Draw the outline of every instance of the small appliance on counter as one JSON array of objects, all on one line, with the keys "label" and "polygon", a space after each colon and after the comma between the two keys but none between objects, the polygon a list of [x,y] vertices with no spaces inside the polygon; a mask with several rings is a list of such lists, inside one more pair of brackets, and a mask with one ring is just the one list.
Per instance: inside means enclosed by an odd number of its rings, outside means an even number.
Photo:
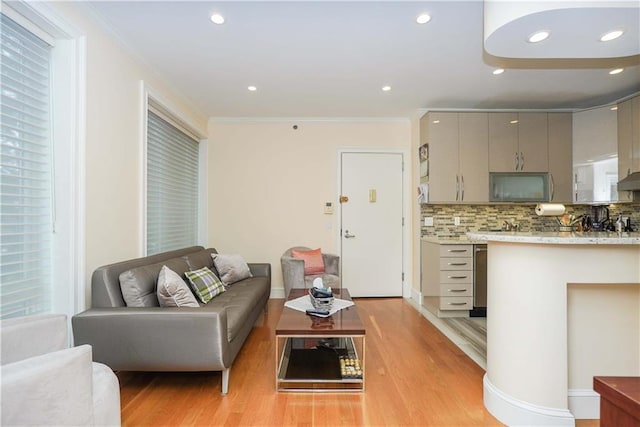
[{"label": "small appliance on counter", "polygon": [[608,206],[604,205],[596,205],[591,207],[591,224],[590,231],[615,231],[615,224],[611,220]]}]

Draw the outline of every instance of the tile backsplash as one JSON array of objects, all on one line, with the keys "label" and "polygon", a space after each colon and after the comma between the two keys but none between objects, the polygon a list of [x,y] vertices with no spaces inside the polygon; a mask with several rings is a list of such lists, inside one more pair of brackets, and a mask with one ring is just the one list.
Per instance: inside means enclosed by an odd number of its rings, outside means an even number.
[{"label": "tile backsplash", "polygon": [[[520,231],[558,231],[558,223],[556,217],[542,217],[535,214],[535,204],[504,204],[482,205],[458,205],[422,204],[421,209],[421,224],[424,224],[424,217],[433,217],[433,226],[421,226],[421,236],[446,237],[454,237],[461,236],[470,231],[485,231],[501,228],[505,220],[511,223],[518,223]],[[610,218],[617,218],[620,213],[625,217],[630,217],[635,230],[640,229],[640,203],[609,204]],[[577,216],[591,213],[591,205],[566,205],[566,212]],[[454,217],[459,217],[460,225],[454,225]]]}]

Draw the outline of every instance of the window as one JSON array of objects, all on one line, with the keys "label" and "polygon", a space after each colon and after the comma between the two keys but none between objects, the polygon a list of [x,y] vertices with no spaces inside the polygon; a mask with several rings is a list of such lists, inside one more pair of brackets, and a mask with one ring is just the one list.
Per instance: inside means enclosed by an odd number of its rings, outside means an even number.
[{"label": "window", "polygon": [[198,239],[199,143],[195,138],[174,124],[173,120],[150,103],[147,122],[146,207],[146,250],[148,255],[197,244]]},{"label": "window", "polygon": [[0,216],[1,220],[0,269],[0,312],[3,318],[51,311],[51,271],[53,223],[52,194],[52,151],[50,113],[50,82],[51,46],[3,14],[0,21],[1,51],[0,74],[1,153]]}]

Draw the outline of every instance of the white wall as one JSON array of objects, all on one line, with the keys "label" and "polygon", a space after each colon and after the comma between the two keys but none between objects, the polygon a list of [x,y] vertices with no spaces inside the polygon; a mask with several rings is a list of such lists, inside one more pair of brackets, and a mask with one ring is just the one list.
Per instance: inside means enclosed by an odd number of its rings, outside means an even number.
[{"label": "white wall", "polygon": [[106,32],[94,21],[85,6],[78,2],[49,2],[47,6],[62,19],[77,29],[78,35],[86,38],[86,114],[85,209],[86,213],[85,246],[86,300],[90,299],[90,275],[95,268],[105,264],[143,255],[142,250],[142,183],[143,173],[142,148],[143,110],[141,80],[145,81],[155,92],[185,114],[186,119],[206,132],[206,118],[168,87],[148,68],[137,59],[122,43]]},{"label": "white wall", "polygon": [[[269,262],[272,266],[272,288],[282,288],[280,257],[288,247],[299,245],[315,248],[320,247],[325,251],[338,253],[338,149],[355,147],[409,149],[411,145],[411,124],[408,120],[364,121],[276,120],[249,121],[245,120],[225,121],[211,119],[209,123],[209,160],[208,197],[209,203],[208,244],[223,253],[240,253],[248,262]],[[331,201],[336,205],[334,216],[323,214],[324,203]],[[299,125],[295,131],[292,125]]]}]

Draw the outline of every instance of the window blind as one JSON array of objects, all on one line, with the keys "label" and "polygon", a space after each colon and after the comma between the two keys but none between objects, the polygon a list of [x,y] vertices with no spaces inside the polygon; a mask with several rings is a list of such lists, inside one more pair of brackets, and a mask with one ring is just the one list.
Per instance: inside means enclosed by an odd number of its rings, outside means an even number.
[{"label": "window blind", "polygon": [[51,243],[53,223],[52,218],[52,157],[50,112],[50,70],[51,46],[46,43],[4,15],[0,15],[0,92],[1,145],[0,172],[0,213],[1,225],[0,248],[0,316],[5,318],[51,311]]},{"label": "window blind", "polygon": [[147,201],[146,224],[147,254],[152,254],[197,244],[198,208],[198,186],[199,150],[197,141],[170,124],[153,111],[148,111],[147,142],[147,177],[146,181]]}]

